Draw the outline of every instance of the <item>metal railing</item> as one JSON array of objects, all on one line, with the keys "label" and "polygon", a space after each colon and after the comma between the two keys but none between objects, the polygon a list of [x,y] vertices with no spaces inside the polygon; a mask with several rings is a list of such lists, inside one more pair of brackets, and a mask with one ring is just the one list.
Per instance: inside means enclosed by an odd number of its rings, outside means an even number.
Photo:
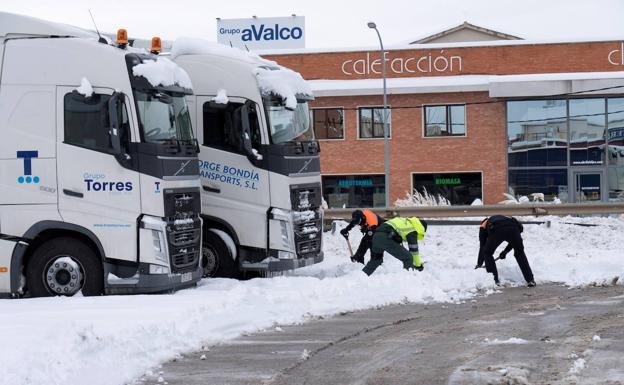
[{"label": "metal railing", "polygon": [[[562,204],[534,203],[526,204],[491,205],[473,206],[425,206],[382,208],[369,208],[384,218],[391,218],[397,216],[413,216],[425,218],[474,217],[479,217],[495,215],[522,216],[541,216],[552,215],[556,216],[604,214],[624,214],[624,203],[604,203]],[[346,220],[351,218],[351,213],[355,208],[347,209],[325,209],[324,216],[326,221],[337,220],[341,219]]]}]

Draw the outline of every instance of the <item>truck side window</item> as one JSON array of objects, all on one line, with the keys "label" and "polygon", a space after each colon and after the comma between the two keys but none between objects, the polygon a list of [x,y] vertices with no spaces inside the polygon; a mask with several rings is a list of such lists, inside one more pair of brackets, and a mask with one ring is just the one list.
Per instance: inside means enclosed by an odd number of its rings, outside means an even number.
[{"label": "truck side window", "polygon": [[[94,94],[87,98],[75,91],[64,96],[64,143],[92,149],[105,152],[109,152],[112,148],[109,131],[110,129],[109,119],[108,102],[110,95],[100,94]],[[124,119],[127,121],[127,114]]]},{"label": "truck side window", "polygon": [[[227,105],[219,104],[212,102],[206,102],[203,106],[203,145],[231,152],[244,154],[244,145],[242,135],[242,103],[229,102]],[[254,148],[258,149],[261,142],[261,137],[259,125],[255,106],[249,109],[249,117],[252,140],[252,144]]]}]

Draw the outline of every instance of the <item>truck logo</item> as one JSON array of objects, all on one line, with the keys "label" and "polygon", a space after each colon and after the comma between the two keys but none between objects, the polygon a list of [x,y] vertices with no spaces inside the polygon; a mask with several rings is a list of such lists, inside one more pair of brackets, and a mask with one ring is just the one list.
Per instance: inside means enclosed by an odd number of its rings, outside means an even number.
[{"label": "truck logo", "polygon": [[17,158],[23,158],[23,175],[18,177],[18,183],[22,184],[25,183],[30,184],[28,183],[33,183],[37,184],[40,180],[39,176],[32,176],[32,164],[31,160],[38,157],[38,151],[31,150],[33,151],[17,151]]},{"label": "truck logo", "polygon": [[301,173],[308,168],[308,167],[312,161],[314,159],[310,159],[306,161],[303,166],[298,172],[299,173]]},{"label": "truck logo", "polygon": [[185,162],[182,162],[180,168],[180,169],[173,175],[176,176],[182,172],[183,172],[185,168],[191,161],[192,160],[189,160]]}]

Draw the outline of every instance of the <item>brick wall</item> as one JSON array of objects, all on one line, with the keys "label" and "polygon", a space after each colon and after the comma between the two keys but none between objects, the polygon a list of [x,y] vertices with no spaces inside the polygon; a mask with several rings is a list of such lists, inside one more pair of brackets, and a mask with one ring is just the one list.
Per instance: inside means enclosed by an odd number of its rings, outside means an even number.
[{"label": "brick wall", "polygon": [[[393,50],[388,53],[388,77],[407,77],[491,74],[497,75],[516,74],[615,71],[624,71],[624,43],[617,41],[605,42],[545,44],[505,45],[505,46]],[[376,66],[373,62],[380,59],[380,51],[357,51],[353,52],[338,52],[276,55],[266,55],[265,57],[300,72],[305,79],[360,79],[381,77],[381,61]],[[443,59],[438,62],[438,69],[447,69],[439,72],[434,68],[429,69],[429,58],[434,61],[437,57],[446,58],[450,64],[451,57],[461,57],[461,69],[458,59],[453,60],[453,66],[445,66]],[[364,68],[366,73],[360,75],[353,70],[353,63],[359,60],[364,60],[363,67],[357,63],[356,70]],[[418,59],[425,58],[420,64],[425,71],[417,70]],[[343,63],[350,61],[345,67],[350,74],[343,73]],[[405,69],[402,71],[393,71],[393,62],[396,69]],[[413,59],[406,65],[408,59]]]},{"label": "brick wall", "polygon": [[[393,109],[391,130],[390,155],[391,202],[403,197],[411,188],[411,172],[440,172],[479,171],[483,173],[483,192],[485,203],[495,203],[501,201],[507,185],[506,134],[505,102],[489,104],[471,105],[466,106],[466,137],[423,138],[423,112],[421,108]],[[319,98],[312,103],[311,107],[345,107],[345,140],[321,141],[321,170],[323,174],[384,173],[384,146],[383,139],[358,139],[357,106],[382,106],[382,96],[351,96],[349,97],[329,97]],[[388,103],[391,107],[419,105],[423,103],[464,103],[490,101],[486,92],[461,93],[389,95]]]},{"label": "brick wall", "polygon": [[[502,200],[507,188],[507,159],[505,102],[466,106],[467,136],[450,138],[423,138],[422,109],[392,109],[392,137],[390,141],[391,203],[411,190],[411,172],[440,172],[479,171],[483,173],[483,196],[485,204],[493,204]],[[457,75],[559,73],[571,72],[624,71],[624,43],[620,41],[599,42],[515,45],[392,50],[387,55],[388,77],[452,76]],[[321,141],[321,168],[323,174],[384,173],[383,139],[357,139],[357,106],[382,105],[382,95],[373,96],[321,97],[312,103],[312,107],[345,107],[345,141]],[[381,64],[379,51],[355,51],[272,55],[264,56],[299,72],[307,79],[360,79],[381,77]],[[486,92],[390,95],[389,102],[391,107],[439,103],[467,103],[491,100]],[[435,60],[440,56],[455,64],[442,71],[435,70]],[[438,59],[438,69],[444,67],[444,59]]]}]

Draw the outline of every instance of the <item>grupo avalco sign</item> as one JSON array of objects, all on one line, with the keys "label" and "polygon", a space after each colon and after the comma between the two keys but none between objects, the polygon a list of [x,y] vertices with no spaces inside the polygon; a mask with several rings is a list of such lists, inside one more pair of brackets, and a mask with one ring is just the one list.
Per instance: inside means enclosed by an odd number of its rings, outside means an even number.
[{"label": "grupo avalco sign", "polygon": [[290,17],[264,18],[238,19],[219,19],[217,22],[217,41],[222,44],[229,45],[239,48],[252,50],[257,49],[303,48],[305,48],[305,18],[301,16],[292,16]]}]

